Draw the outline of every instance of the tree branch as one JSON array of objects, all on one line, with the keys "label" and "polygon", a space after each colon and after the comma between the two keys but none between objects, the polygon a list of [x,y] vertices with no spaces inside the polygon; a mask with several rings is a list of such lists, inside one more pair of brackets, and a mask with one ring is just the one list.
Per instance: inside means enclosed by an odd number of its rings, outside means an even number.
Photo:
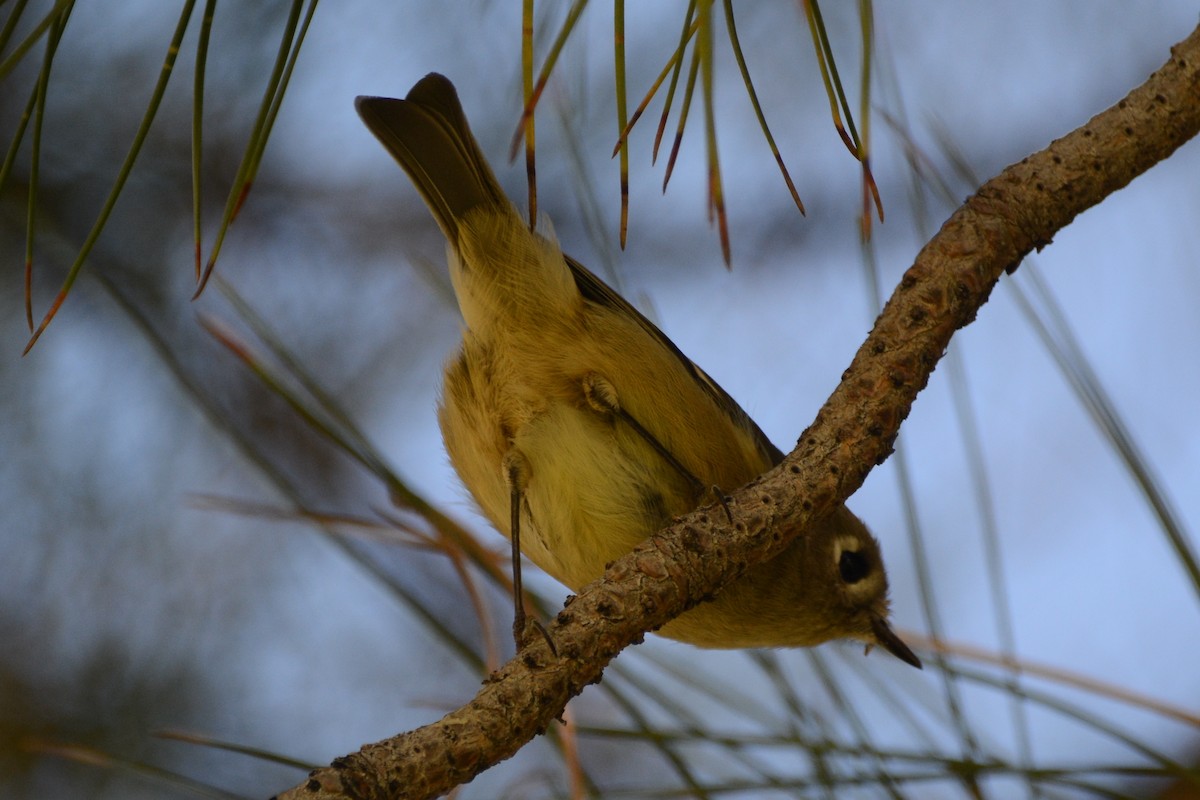
[{"label": "tree branch", "polygon": [[549,627],[558,655],[538,640],[489,678],[473,700],[434,723],[364,748],[312,773],[305,782],[279,796],[285,800],[420,798],[440,795],[511,755],[560,715],[568,700],[599,679],[604,668],[619,651],[738,577],[748,567],[780,553],[795,532],[857,490],[872,467],[888,457],[899,428],[956,330],[971,322],[1003,272],[1013,272],[1027,253],[1043,247],[1072,219],[1172,153],[1200,130],[1200,27],[1173,49],[1171,58],[1140,87],[1078,129],[988,181],[943,226],[906,273],[840,383],[782,465],[735,493],[725,510],[709,507],[690,514],[640,545],[570,601]]}]

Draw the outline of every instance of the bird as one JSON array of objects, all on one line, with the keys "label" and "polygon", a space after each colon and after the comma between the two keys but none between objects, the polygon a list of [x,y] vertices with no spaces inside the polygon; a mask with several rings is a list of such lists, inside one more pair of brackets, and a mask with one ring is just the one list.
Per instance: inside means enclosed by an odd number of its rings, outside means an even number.
[{"label": "bird", "polygon": [[[631,551],[641,541],[720,492],[742,486],[780,462],[784,455],[732,398],[630,303],[562,249],[553,237],[533,230],[504,192],[473,135],[452,82],[432,72],[414,85],[404,99],[361,96],[354,103],[363,122],[409,176],[446,238],[449,273],[463,321],[461,349],[447,362],[437,417],[450,462],[482,512],[512,545],[515,594],[514,633],[519,648],[529,637],[520,590],[520,554],[574,591],[603,575],[606,565]],[[710,598],[661,626],[658,635],[705,648],[807,647],[843,637],[878,646],[919,669],[922,662],[890,627],[887,577],[878,541],[849,509],[840,504],[799,533],[779,556],[754,566]]]}]

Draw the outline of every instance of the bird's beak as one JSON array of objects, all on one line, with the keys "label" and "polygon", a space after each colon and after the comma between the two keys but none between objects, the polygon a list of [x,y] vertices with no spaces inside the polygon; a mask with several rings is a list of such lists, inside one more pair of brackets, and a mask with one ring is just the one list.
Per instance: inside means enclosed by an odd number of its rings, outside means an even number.
[{"label": "bird's beak", "polygon": [[907,645],[893,632],[884,617],[872,614],[871,619],[871,627],[877,643],[901,660],[921,670],[923,664]]}]

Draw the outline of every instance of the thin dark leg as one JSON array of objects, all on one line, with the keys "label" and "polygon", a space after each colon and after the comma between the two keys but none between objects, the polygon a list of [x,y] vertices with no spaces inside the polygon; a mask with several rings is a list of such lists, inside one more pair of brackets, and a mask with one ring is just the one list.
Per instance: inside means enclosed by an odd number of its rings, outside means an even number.
[{"label": "thin dark leg", "polygon": [[516,481],[511,481],[510,486],[510,528],[514,610],[513,633],[516,646],[519,650],[524,640],[527,621],[524,606],[524,599],[521,572],[521,555],[519,534],[520,516],[521,490]]}]

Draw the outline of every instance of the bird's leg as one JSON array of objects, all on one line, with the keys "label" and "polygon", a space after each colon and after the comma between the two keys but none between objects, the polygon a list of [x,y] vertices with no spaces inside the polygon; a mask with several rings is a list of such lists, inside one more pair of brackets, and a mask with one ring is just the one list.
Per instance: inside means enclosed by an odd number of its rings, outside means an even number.
[{"label": "bird's leg", "polygon": [[672,452],[664,445],[632,415],[621,406],[615,387],[604,377],[594,372],[586,374],[582,381],[582,388],[585,399],[592,408],[600,413],[613,416],[627,424],[675,470],[690,483],[698,498],[711,490],[720,498],[719,488],[707,486],[676,458]]},{"label": "bird's leg", "polygon": [[513,634],[515,645],[518,651],[529,641],[532,627],[536,629],[546,641],[552,652],[557,653],[556,648],[544,626],[538,620],[528,618],[525,611],[521,567],[520,530],[521,507],[530,476],[530,467],[523,454],[514,447],[508,450],[503,459],[504,476],[510,490],[510,528],[512,579],[514,606]]}]

